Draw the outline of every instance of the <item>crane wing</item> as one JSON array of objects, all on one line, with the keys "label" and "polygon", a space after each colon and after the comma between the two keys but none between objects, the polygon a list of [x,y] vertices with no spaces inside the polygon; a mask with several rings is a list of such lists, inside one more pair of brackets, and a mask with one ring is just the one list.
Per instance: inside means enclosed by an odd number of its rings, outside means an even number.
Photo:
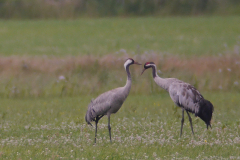
[{"label": "crane wing", "polygon": [[191,85],[187,83],[185,83],[181,81],[182,82],[178,82],[170,86],[169,92],[170,96],[175,103],[176,104],[181,107],[182,107],[186,110],[193,113],[197,113],[199,112],[200,102],[203,98],[203,97],[197,89]]},{"label": "crane wing", "polygon": [[113,90],[106,92],[100,95],[94,100],[92,104],[92,108],[93,112],[95,112],[96,115],[105,115],[108,110],[110,109],[112,100],[115,94],[116,93],[111,91]]},{"label": "crane wing", "polygon": [[115,99],[118,88],[116,88],[116,89],[108,91],[99,95],[96,99],[91,101],[92,102],[88,105],[88,109],[85,118],[88,123],[89,123],[94,120],[97,116],[102,115],[106,115],[106,114],[110,109],[113,104],[113,102]]}]

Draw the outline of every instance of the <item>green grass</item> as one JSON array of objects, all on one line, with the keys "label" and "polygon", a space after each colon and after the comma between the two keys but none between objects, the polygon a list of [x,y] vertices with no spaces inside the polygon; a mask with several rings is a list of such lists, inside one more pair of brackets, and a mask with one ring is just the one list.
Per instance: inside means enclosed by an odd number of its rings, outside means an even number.
[{"label": "green grass", "polygon": [[167,93],[148,95],[137,95],[131,94],[117,114],[111,116],[113,144],[109,140],[106,117],[100,120],[98,134],[97,144],[93,146],[94,134],[94,128],[86,125],[84,118],[87,106],[91,99],[97,96],[83,96],[58,98],[16,99],[1,99],[0,114],[1,123],[0,124],[0,157],[3,159],[61,159],[61,157],[67,159],[83,159],[121,159],[158,159],[156,158],[168,159],[181,158],[186,159],[191,158],[208,159],[239,158],[240,137],[239,139],[240,120],[239,116],[240,108],[239,93],[235,92],[231,93],[227,92],[207,92],[202,94],[213,103],[215,107],[212,123],[212,129],[206,131],[204,122],[192,115],[195,133],[195,138],[192,136],[187,116],[185,114],[185,124],[183,130],[183,137],[179,138],[181,110],[174,106]]},{"label": "green grass", "polygon": [[240,17],[179,17],[157,18],[114,18],[92,19],[62,20],[37,20],[33,21],[27,20],[23,21],[11,20],[7,21],[3,20],[0,21],[0,55],[6,56],[15,55],[53,55],[57,56],[76,55],[88,55],[86,54],[103,55],[113,53],[140,53],[149,52],[178,54],[183,55],[216,55],[220,53],[224,53],[230,50],[233,50],[234,46],[238,44],[240,34]]},{"label": "green grass", "polygon": [[[18,21],[14,20],[6,21],[0,20],[0,55],[4,57],[0,61],[0,159],[95,159],[137,159],[174,159],[178,158],[187,159],[236,159],[240,157],[239,149],[240,145],[239,131],[240,127],[239,74],[239,56],[232,53],[239,52],[240,17],[194,17],[150,18],[110,18],[98,19]],[[109,142],[107,123],[107,117],[102,118],[99,125],[97,145],[93,145],[94,135],[94,128],[87,125],[84,119],[88,104],[92,98],[105,91],[126,84],[126,74],[123,67],[124,58],[130,55],[142,63],[154,60],[162,72],[161,77],[175,77],[195,85],[203,93],[204,97],[211,101],[215,107],[211,130],[207,130],[203,121],[193,116],[195,137],[192,136],[187,116],[185,114],[185,123],[182,138],[179,139],[181,114],[181,110],[174,106],[168,94],[154,83],[150,71],[140,76],[142,66],[131,67],[133,83],[131,94],[117,114],[111,116],[112,133],[113,143]],[[188,56],[195,55],[214,55],[209,63],[208,58],[191,59],[177,58],[171,55],[167,56],[157,53],[168,53]],[[80,55],[108,55],[101,58]],[[58,80],[61,75],[67,78],[64,80]],[[223,56],[218,56],[219,53],[230,53]],[[54,55],[55,57],[41,56],[43,55]],[[91,68],[86,64],[92,63]],[[143,54],[146,50],[150,54]],[[108,54],[115,53],[115,57]],[[70,55],[74,57],[64,57]]]}]

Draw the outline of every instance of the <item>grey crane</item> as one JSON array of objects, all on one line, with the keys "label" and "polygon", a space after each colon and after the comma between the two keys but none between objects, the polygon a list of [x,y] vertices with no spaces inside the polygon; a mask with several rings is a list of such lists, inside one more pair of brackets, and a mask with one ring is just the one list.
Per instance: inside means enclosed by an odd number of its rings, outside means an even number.
[{"label": "grey crane", "polygon": [[129,66],[133,64],[135,64],[142,65],[130,58],[129,58],[125,61],[124,66],[127,73],[127,81],[125,86],[114,89],[101,94],[94,100],[92,100],[88,106],[88,109],[85,116],[85,119],[88,124],[92,126],[91,121],[95,121],[95,126],[96,124],[95,131],[95,142],[96,144],[97,130],[97,125],[99,120],[105,115],[109,116],[108,117],[108,127],[110,140],[111,142],[111,131],[110,120],[110,116],[112,113],[116,113],[121,107],[123,103],[126,99],[130,91],[131,87],[131,75],[129,70]]},{"label": "grey crane", "polygon": [[189,84],[179,80],[175,78],[162,78],[158,76],[156,66],[153,62],[146,62],[144,66],[144,68],[141,74],[143,74],[144,71],[149,68],[152,68],[152,72],[153,78],[157,85],[169,92],[169,94],[174,103],[178,106],[182,108],[182,118],[181,123],[180,138],[182,134],[183,125],[184,121],[184,111],[186,111],[187,115],[188,115],[191,127],[192,133],[194,136],[194,133],[192,125],[192,120],[189,114],[189,112],[194,114],[202,119],[206,124],[207,130],[209,125],[211,127],[210,121],[211,122],[213,110],[214,110],[212,103],[204,98],[196,88]]}]

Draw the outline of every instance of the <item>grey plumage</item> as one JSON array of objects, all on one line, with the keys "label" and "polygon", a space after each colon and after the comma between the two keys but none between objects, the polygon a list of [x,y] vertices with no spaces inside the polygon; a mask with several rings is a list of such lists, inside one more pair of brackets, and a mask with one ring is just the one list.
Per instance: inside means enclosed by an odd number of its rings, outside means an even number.
[{"label": "grey plumage", "polygon": [[141,65],[139,63],[134,61],[134,60],[130,58],[126,60],[126,62],[124,64],[125,69],[127,73],[127,81],[125,86],[114,89],[101,94],[94,100],[92,100],[88,106],[88,108],[87,112],[85,116],[85,119],[88,124],[92,125],[91,122],[94,121],[95,121],[96,128],[95,133],[95,142],[96,144],[97,129],[97,125],[99,120],[105,115],[109,116],[108,117],[108,125],[110,140],[111,142],[111,133],[110,120],[110,116],[112,113],[116,113],[121,107],[123,103],[126,99],[130,91],[131,87],[131,77],[129,69],[129,66],[133,64],[137,64]]},{"label": "grey plumage", "polygon": [[181,126],[180,135],[181,137],[184,120],[184,111],[186,111],[188,115],[191,127],[192,132],[194,135],[192,124],[192,120],[189,114],[189,112],[194,114],[202,119],[206,124],[207,130],[209,125],[211,127],[210,121],[211,123],[212,114],[214,109],[212,103],[205,99],[204,98],[196,88],[189,84],[179,80],[175,78],[162,78],[157,75],[156,69],[156,65],[152,62],[146,62],[144,66],[142,73],[148,68],[152,68],[152,73],[154,80],[158,86],[159,85],[162,88],[169,92],[169,94],[174,103],[178,106],[182,108],[182,115]]},{"label": "grey plumage", "polygon": [[120,108],[127,97],[129,93],[131,86],[131,82],[129,81],[127,81],[127,85],[126,86],[114,89],[101,94],[95,100],[91,100],[90,105],[89,103],[88,109],[86,114],[85,119],[88,124],[91,124],[91,121],[95,121],[95,118],[100,115],[107,115],[107,113],[116,113]]}]

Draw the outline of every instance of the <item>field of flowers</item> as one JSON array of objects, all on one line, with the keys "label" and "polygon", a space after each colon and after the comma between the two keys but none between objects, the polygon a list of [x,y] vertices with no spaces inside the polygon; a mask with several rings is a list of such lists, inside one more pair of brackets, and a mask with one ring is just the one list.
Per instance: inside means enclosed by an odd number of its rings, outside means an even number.
[{"label": "field of flowers", "polygon": [[[217,159],[240,159],[240,103],[239,99],[240,95],[240,36],[239,17],[182,17],[146,18],[116,18],[65,20],[30,20],[20,21],[16,20],[0,21],[0,141],[0,159]],[[112,144],[109,140],[106,116],[99,121],[97,143],[94,145],[94,128],[86,124],[84,117],[90,100],[97,97],[102,92],[124,85],[126,81],[126,73],[123,66],[125,59],[130,57],[143,64],[148,61],[154,61],[158,68],[158,74],[164,78],[173,77],[183,80],[193,85],[202,93],[204,97],[212,102],[215,107],[212,122],[212,129],[206,130],[206,126],[202,120],[192,115],[195,137],[191,133],[190,125],[186,113],[182,137],[180,139],[181,109],[175,106],[166,92],[155,84],[149,70],[140,77],[142,66],[131,66],[132,80],[132,88],[129,96],[117,114],[111,116],[112,138]]]},{"label": "field of flowers", "polygon": [[240,144],[240,120],[239,116],[240,108],[239,93],[213,92],[202,93],[207,99],[211,100],[215,107],[212,123],[212,129],[207,130],[202,120],[195,118],[192,114],[195,136],[192,136],[187,116],[185,114],[185,124],[183,130],[183,136],[179,138],[180,129],[181,111],[179,108],[174,106],[167,93],[154,94],[150,95],[139,95],[131,94],[117,114],[111,116],[112,134],[112,142],[110,144],[107,126],[107,118],[104,117],[99,123],[98,135],[96,144],[94,144],[94,128],[86,124],[84,120],[84,116],[89,102],[94,96],[85,96],[57,98],[17,99],[1,99],[0,114],[1,123],[0,126],[0,144],[1,148],[0,157],[3,159],[225,159],[240,159],[240,154],[239,150]]}]

